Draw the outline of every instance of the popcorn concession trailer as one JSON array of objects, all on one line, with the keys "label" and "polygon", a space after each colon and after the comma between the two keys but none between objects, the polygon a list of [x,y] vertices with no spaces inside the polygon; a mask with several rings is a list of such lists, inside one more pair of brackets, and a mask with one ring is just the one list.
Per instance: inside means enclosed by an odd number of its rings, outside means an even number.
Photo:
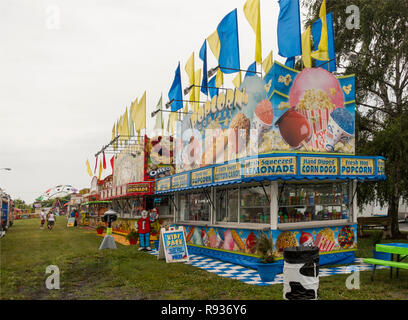
[{"label": "popcorn concession trailer", "polygon": [[156,180],[156,194],[174,194],[176,207],[174,224],[185,228],[189,252],[202,254],[246,266],[254,267],[257,261],[256,246],[260,231],[267,230],[274,243],[274,254],[278,259],[282,259],[284,247],[316,245],[320,252],[320,264],[350,263],[354,261],[354,252],[357,247],[357,212],[356,187],[358,182],[379,180],[384,179],[384,157],[370,157],[298,154],[267,154],[254,158],[246,158],[238,161],[190,171]]},{"label": "popcorn concession trailer", "polygon": [[[283,249],[287,247],[315,245],[319,248],[321,265],[354,262],[354,254],[357,247],[357,207],[356,192],[358,183],[385,179],[385,159],[378,156],[355,156],[355,84],[354,75],[336,76],[321,68],[307,68],[299,71],[275,62],[270,71],[263,78],[256,76],[247,76],[238,89],[221,91],[199,107],[197,113],[184,117],[175,141],[181,145],[176,149],[176,174],[156,180],[155,190],[157,195],[169,195],[174,197],[174,226],[184,226],[190,252],[206,255],[253,268],[258,260],[256,247],[261,231],[266,230],[274,245],[274,254],[282,263]],[[189,130],[197,134],[188,135]]]}]

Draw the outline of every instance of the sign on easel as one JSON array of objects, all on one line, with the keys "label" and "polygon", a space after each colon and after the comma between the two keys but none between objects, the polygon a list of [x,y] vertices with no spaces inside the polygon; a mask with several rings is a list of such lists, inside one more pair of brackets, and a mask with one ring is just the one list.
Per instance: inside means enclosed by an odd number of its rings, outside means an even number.
[{"label": "sign on easel", "polygon": [[67,227],[74,227],[75,222],[75,218],[73,217],[71,218],[69,218],[67,223]]},{"label": "sign on easel", "polygon": [[186,242],[185,233],[183,227],[179,227],[178,229],[171,227],[166,232],[165,228],[161,228],[160,238],[159,243],[159,252],[157,258],[160,259],[164,259],[165,257],[167,263],[172,262],[184,262],[189,260],[188,251]]}]

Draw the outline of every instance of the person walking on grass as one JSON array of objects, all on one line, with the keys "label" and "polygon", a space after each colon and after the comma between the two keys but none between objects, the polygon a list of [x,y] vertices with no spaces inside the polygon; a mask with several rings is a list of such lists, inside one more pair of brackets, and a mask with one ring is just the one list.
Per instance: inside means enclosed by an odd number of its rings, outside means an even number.
[{"label": "person walking on grass", "polygon": [[47,226],[49,230],[53,230],[52,229],[55,223],[55,214],[51,211],[48,216],[48,221]]},{"label": "person walking on grass", "polygon": [[46,219],[46,215],[44,209],[42,209],[40,213],[41,225],[40,229],[43,229],[44,228],[44,224]]}]

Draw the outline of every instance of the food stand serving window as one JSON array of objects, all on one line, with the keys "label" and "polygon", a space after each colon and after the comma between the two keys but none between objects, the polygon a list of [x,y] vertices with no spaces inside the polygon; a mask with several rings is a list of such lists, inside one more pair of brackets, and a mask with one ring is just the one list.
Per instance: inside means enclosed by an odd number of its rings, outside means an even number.
[{"label": "food stand serving window", "polygon": [[174,211],[174,207],[173,203],[174,199],[170,198],[172,197],[170,194],[169,196],[157,197],[154,198],[153,206],[158,210],[160,217],[163,217],[172,216]]},{"label": "food stand serving window", "polygon": [[269,200],[270,186],[253,186],[254,187],[240,188],[240,222],[245,223],[270,223],[270,205]]},{"label": "food stand serving window", "polygon": [[239,191],[238,187],[233,189],[220,189],[216,191],[216,222],[226,223],[227,222],[233,222],[238,223],[239,203]]},{"label": "food stand serving window", "polygon": [[198,192],[196,193],[192,193],[182,194],[179,196],[179,200],[178,221],[210,221],[210,216],[211,204],[209,199],[204,192]]},{"label": "food stand serving window", "polygon": [[292,183],[288,184],[282,183],[279,186],[280,193],[279,196],[279,204],[278,223],[290,223],[311,221],[332,220],[347,219],[350,217],[349,198],[350,183],[346,182],[336,183],[320,183],[296,184]]},{"label": "food stand serving window", "polygon": [[270,224],[270,185],[265,185],[261,186],[257,185],[255,186],[240,186],[239,188],[225,189],[217,189],[215,197],[216,197],[216,222],[221,224],[230,222],[244,224],[251,223]]}]

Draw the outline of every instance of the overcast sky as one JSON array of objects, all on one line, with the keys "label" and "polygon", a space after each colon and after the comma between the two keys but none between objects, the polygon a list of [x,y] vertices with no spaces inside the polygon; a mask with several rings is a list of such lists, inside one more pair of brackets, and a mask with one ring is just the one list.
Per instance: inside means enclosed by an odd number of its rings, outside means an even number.
[{"label": "overcast sky", "polygon": [[[62,184],[69,184],[79,189],[90,186],[91,179],[87,173],[85,163],[88,158],[93,168],[95,161],[94,154],[111,139],[112,126],[133,100],[147,91],[147,108],[148,130],[152,128],[154,123],[149,116],[163,92],[163,103],[168,101],[167,94],[173,80],[175,68],[180,60],[183,84],[187,87],[187,77],[184,71],[186,61],[194,50],[196,69],[203,67],[198,57],[199,50],[205,38],[213,32],[223,17],[235,8],[238,8],[238,21],[241,69],[245,68],[254,61],[255,36],[243,13],[244,0],[211,0],[207,1],[185,0],[151,0],[147,1],[125,0],[71,0],[67,1],[49,0],[1,0],[0,5],[0,107],[1,113],[0,136],[0,167],[11,167],[12,171],[0,170],[0,186],[14,198],[20,198],[30,203],[49,188]],[[277,0],[261,0],[261,25],[263,58],[273,49],[275,60],[285,62],[284,58],[278,56],[276,30],[279,8]],[[217,66],[216,60],[208,48],[208,68]],[[233,77],[225,76],[226,85]]]}]

